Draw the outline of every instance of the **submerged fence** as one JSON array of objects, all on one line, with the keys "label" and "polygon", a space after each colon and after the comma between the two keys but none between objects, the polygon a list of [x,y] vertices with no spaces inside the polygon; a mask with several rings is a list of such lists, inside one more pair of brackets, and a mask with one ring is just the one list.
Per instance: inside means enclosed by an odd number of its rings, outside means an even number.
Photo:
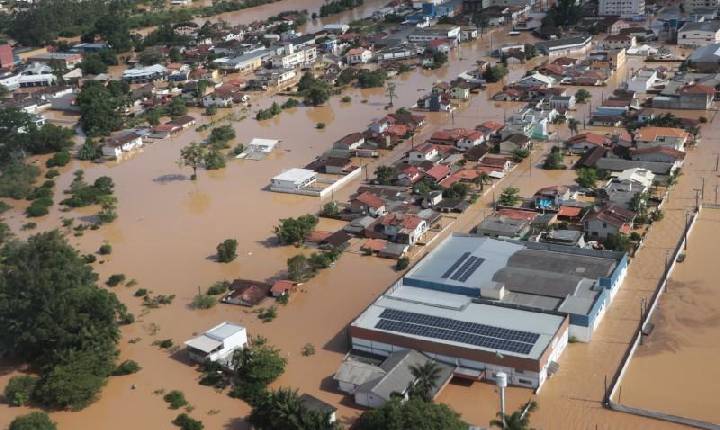
[{"label": "submerged fence", "polygon": [[642,339],[643,333],[648,326],[651,318],[657,308],[660,297],[666,288],[669,277],[677,263],[678,257],[686,246],[686,242],[702,209],[702,205],[699,205],[694,212],[692,217],[686,221],[683,232],[674,249],[671,259],[667,262],[647,307],[643,309],[641,318],[637,328],[622,358],[620,365],[613,376],[609,385],[605,387],[603,405],[607,408],[612,410],[680,424],[708,430],[720,430],[720,425],[659,412],[626,406],[615,402],[612,399],[619,388],[626,371],[635,352]]}]

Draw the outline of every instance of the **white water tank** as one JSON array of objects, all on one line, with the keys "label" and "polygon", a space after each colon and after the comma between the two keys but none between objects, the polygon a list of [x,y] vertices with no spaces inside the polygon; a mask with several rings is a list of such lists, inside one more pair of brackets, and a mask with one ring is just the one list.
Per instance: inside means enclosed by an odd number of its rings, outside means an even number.
[{"label": "white water tank", "polygon": [[507,387],[507,374],[503,372],[497,372],[495,376],[495,380],[498,387],[503,388]]}]

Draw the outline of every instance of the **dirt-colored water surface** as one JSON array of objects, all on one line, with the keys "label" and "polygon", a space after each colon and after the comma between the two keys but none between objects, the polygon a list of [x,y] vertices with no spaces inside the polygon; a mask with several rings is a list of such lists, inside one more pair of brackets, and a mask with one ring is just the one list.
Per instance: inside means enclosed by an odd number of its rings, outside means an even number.
[{"label": "dirt-colored water surface", "polygon": [[[346,252],[335,267],[325,271],[304,286],[271,323],[264,324],[245,308],[223,304],[202,312],[188,308],[193,295],[216,280],[238,278],[263,279],[281,274],[287,259],[301,250],[276,245],[272,230],[278,219],[317,211],[322,203],[317,199],[271,193],[265,189],[271,177],[285,169],[304,165],[346,133],[362,130],[371,120],[384,115],[387,101],[382,90],[347,90],[353,101],[342,104],[337,96],[324,107],[290,109],[272,120],[256,122],[251,111],[245,120],[232,123],[238,135],[237,142],[247,142],[254,137],[282,139],[274,155],[263,161],[230,161],[225,170],[200,173],[197,181],[189,181],[190,171],[177,166],[181,146],[206,136],[190,130],[174,138],[149,145],[130,159],[101,165],[73,161],[57,180],[55,201],[60,201],[75,169],[84,168],[88,181],[105,174],[115,179],[119,218],[111,224],[77,237],[69,236],[71,243],[84,253],[94,252],[105,240],[113,245],[113,254],[94,266],[104,280],[112,273],[122,273],[157,294],[176,294],[173,304],[145,313],[132,288],[118,287],[114,290],[139,320],[122,330],[121,359],[132,358],[144,367],[135,375],[111,378],[97,401],[83,411],[51,413],[61,429],[167,429],[178,412],[169,410],[156,390],[181,389],[194,407],[192,415],[204,422],[207,429],[244,429],[248,405],[197,383],[198,373],[180,358],[152,345],[153,340],[171,338],[177,344],[224,320],[244,324],[252,335],[264,335],[288,357],[287,371],[273,386],[291,386],[339,406],[339,420],[349,423],[362,412],[335,390],[331,378],[347,349],[345,330],[348,323],[398,276],[389,261]],[[560,372],[547,382],[538,397],[540,408],[534,419],[534,427],[544,429],[602,428],[607,429],[669,428],[675,427],[605,410],[601,406],[604,377],[612,375],[636,325],[640,299],[649,296],[664,260],[665,250],[673,246],[680,231],[685,208],[691,204],[699,172],[714,163],[711,154],[719,149],[714,141],[709,140],[689,154],[684,175],[672,193],[665,219],[654,226],[646,246],[631,266],[627,279],[591,343],[571,345],[560,361]],[[572,170],[547,172],[537,168],[552,142],[536,145],[532,155],[453,223],[452,230],[467,231],[487,213],[495,191],[511,184],[527,196],[543,186],[573,183],[575,175]],[[486,56],[491,40],[488,36],[452,55],[450,64],[436,71],[414,71],[398,77],[396,106],[410,106],[438,80],[448,80]],[[435,129],[452,125],[470,127],[489,119],[500,120],[519,105],[487,100],[502,84],[496,84],[460,108],[453,117],[446,114],[428,114],[429,124],[415,141],[420,141]],[[439,396],[471,422],[484,426],[495,414],[497,399],[493,386],[477,383],[470,386],[452,384]],[[230,237],[239,240],[239,257],[230,264],[220,264],[210,259],[218,242]],[[62,213],[55,206],[49,215],[38,220],[37,232],[59,227],[62,217],[92,216],[95,208]],[[21,238],[24,203],[10,202],[15,208],[4,217]],[[508,389],[508,407],[516,407],[533,395],[527,389]],[[28,409],[0,406],[0,429]],[[625,76],[621,71],[608,88],[591,89],[595,101],[601,99]],[[412,145],[409,141],[378,162],[395,160]],[[317,354],[305,358],[299,353],[306,342],[315,345]],[[497,32],[492,43],[522,40],[528,36],[511,38]],[[512,65],[510,79],[521,76],[528,65]],[[7,365],[0,376],[2,387],[16,369]],[[342,200],[360,183],[359,179],[334,197]],[[282,9],[303,7],[301,1],[267,6]],[[257,106],[268,106],[272,99],[258,95],[252,102]],[[588,113],[589,106],[581,105],[576,115],[579,119]],[[567,128],[558,129],[560,139],[568,138]],[[320,229],[334,229],[339,225],[322,223]],[[652,391],[666,386],[659,377]],[[317,121],[327,124],[324,130],[314,129]]]},{"label": "dirt-colored water surface", "polygon": [[[627,405],[720,424],[720,400],[716,394],[717,384],[720,379],[720,369],[713,364],[720,351],[720,290],[716,281],[720,275],[720,268],[713,247],[720,238],[720,210],[705,207],[691,235],[686,260],[674,270],[667,290],[660,300],[658,310],[652,321],[655,328],[638,349],[625,378],[618,400]],[[669,389],[661,389],[660,384]]]}]

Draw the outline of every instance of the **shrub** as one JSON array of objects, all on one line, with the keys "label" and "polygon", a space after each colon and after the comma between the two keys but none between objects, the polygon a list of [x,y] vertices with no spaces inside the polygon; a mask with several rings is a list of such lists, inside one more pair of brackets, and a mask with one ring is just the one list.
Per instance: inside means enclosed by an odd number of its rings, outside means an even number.
[{"label": "shrub", "polygon": [[234,239],[228,239],[218,244],[217,249],[217,258],[219,262],[227,263],[233,261],[237,256],[237,241]]},{"label": "shrub", "polygon": [[45,204],[46,202],[40,199],[33,201],[31,205],[27,207],[25,212],[28,217],[38,217],[46,215],[49,213],[48,205]]},{"label": "shrub", "polygon": [[106,285],[110,287],[114,287],[124,282],[126,278],[127,277],[123,274],[114,274],[110,276],[106,282]]},{"label": "shrub", "polygon": [[285,103],[283,103],[281,107],[284,109],[290,108],[297,107],[299,104],[298,100],[294,98],[288,98]]},{"label": "shrub", "polygon": [[177,390],[173,390],[166,394],[165,394],[163,398],[165,402],[169,404],[170,409],[178,409],[188,404],[187,400],[185,399],[184,395],[181,391]]},{"label": "shrub", "polygon": [[106,243],[100,246],[98,252],[101,255],[108,255],[112,253],[112,247],[111,245]]},{"label": "shrub", "polygon": [[52,158],[48,159],[46,162],[46,167],[50,168],[55,167],[61,167],[66,165],[71,161],[71,156],[69,152],[65,151],[61,151],[54,154]]},{"label": "shrub", "polygon": [[47,414],[43,412],[33,412],[26,415],[20,416],[14,419],[10,424],[8,430],[57,430],[56,424],[52,422]]},{"label": "shrub", "polygon": [[409,265],[409,259],[406,257],[400,257],[396,262],[395,269],[399,271],[406,269]]},{"label": "shrub", "polygon": [[629,237],[631,241],[633,241],[637,242],[641,240],[641,235],[637,232],[634,231],[630,233]]},{"label": "shrub", "polygon": [[194,309],[208,309],[213,307],[218,302],[214,296],[210,295],[196,294],[190,306]]},{"label": "shrub", "polygon": [[37,378],[33,376],[25,375],[21,376],[15,376],[11,378],[5,388],[4,393],[6,400],[10,406],[22,406],[27,404],[30,400],[31,394],[37,383]]},{"label": "shrub", "polygon": [[0,175],[0,197],[10,197],[16,199],[26,198],[33,190],[33,184],[39,173],[39,169],[35,166],[30,165],[20,162],[14,162],[4,166]]},{"label": "shrub", "polygon": [[158,340],[152,343],[155,345],[161,348],[162,349],[168,349],[172,347],[174,343],[173,343],[172,339],[165,339],[161,340]]},{"label": "shrub", "polygon": [[139,289],[135,291],[134,296],[137,297],[143,297],[147,295],[148,294],[148,290],[144,288],[139,288]]},{"label": "shrub", "polygon": [[135,319],[134,314],[127,312],[120,316],[119,320],[119,324],[124,325],[126,325],[131,324],[135,322]]},{"label": "shrub", "polygon": [[316,351],[315,350],[315,346],[310,343],[306,343],[303,347],[301,353],[305,357],[314,355]]},{"label": "shrub", "polygon": [[94,254],[86,254],[82,256],[84,263],[90,264],[94,263],[97,259]]},{"label": "shrub", "polygon": [[54,169],[49,169],[45,174],[45,178],[48,179],[52,179],[60,175],[60,173],[58,170]]},{"label": "shrub", "polygon": [[344,103],[350,103],[352,99],[350,96],[343,96],[341,100]]},{"label": "shrub", "polygon": [[209,295],[221,295],[225,293],[229,287],[230,283],[227,281],[220,281],[216,282],[208,288],[206,294]]},{"label": "shrub", "polygon": [[133,360],[125,360],[119,365],[114,369],[111,375],[116,376],[121,376],[133,374],[141,370],[141,366],[137,362]]},{"label": "shrub", "polygon": [[206,108],[205,115],[209,116],[213,116],[217,114],[217,110],[218,110],[216,106],[210,106]]},{"label": "shrub", "polygon": [[276,318],[277,316],[277,306],[273,305],[269,307],[269,308],[261,310],[258,314],[258,318],[264,322],[266,322],[264,323],[270,322]]},{"label": "shrub", "polygon": [[195,420],[185,413],[181,413],[171,422],[175,425],[181,428],[181,430],[203,430],[204,426],[201,421]]},{"label": "shrub", "polygon": [[326,124],[322,122],[317,122],[315,126],[316,129],[324,129],[326,126]]}]

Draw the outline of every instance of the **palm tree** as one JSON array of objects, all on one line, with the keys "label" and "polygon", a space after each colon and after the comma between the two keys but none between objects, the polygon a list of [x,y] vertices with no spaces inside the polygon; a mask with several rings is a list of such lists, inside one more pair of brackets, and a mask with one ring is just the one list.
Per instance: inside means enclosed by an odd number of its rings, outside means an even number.
[{"label": "palm tree", "polygon": [[484,186],[490,182],[490,177],[487,173],[483,172],[481,172],[477,178],[475,180],[476,185],[479,185],[481,193],[484,189]]},{"label": "palm tree", "polygon": [[490,421],[491,426],[507,430],[531,430],[530,423],[530,416],[537,408],[537,403],[534,401],[529,401],[518,410],[509,415],[501,412],[496,413],[499,419]]},{"label": "palm tree", "polygon": [[430,360],[421,365],[415,365],[410,367],[411,372],[415,380],[409,388],[410,395],[414,397],[418,397],[428,402],[432,401],[432,395],[441,372],[441,367],[435,362]]}]

